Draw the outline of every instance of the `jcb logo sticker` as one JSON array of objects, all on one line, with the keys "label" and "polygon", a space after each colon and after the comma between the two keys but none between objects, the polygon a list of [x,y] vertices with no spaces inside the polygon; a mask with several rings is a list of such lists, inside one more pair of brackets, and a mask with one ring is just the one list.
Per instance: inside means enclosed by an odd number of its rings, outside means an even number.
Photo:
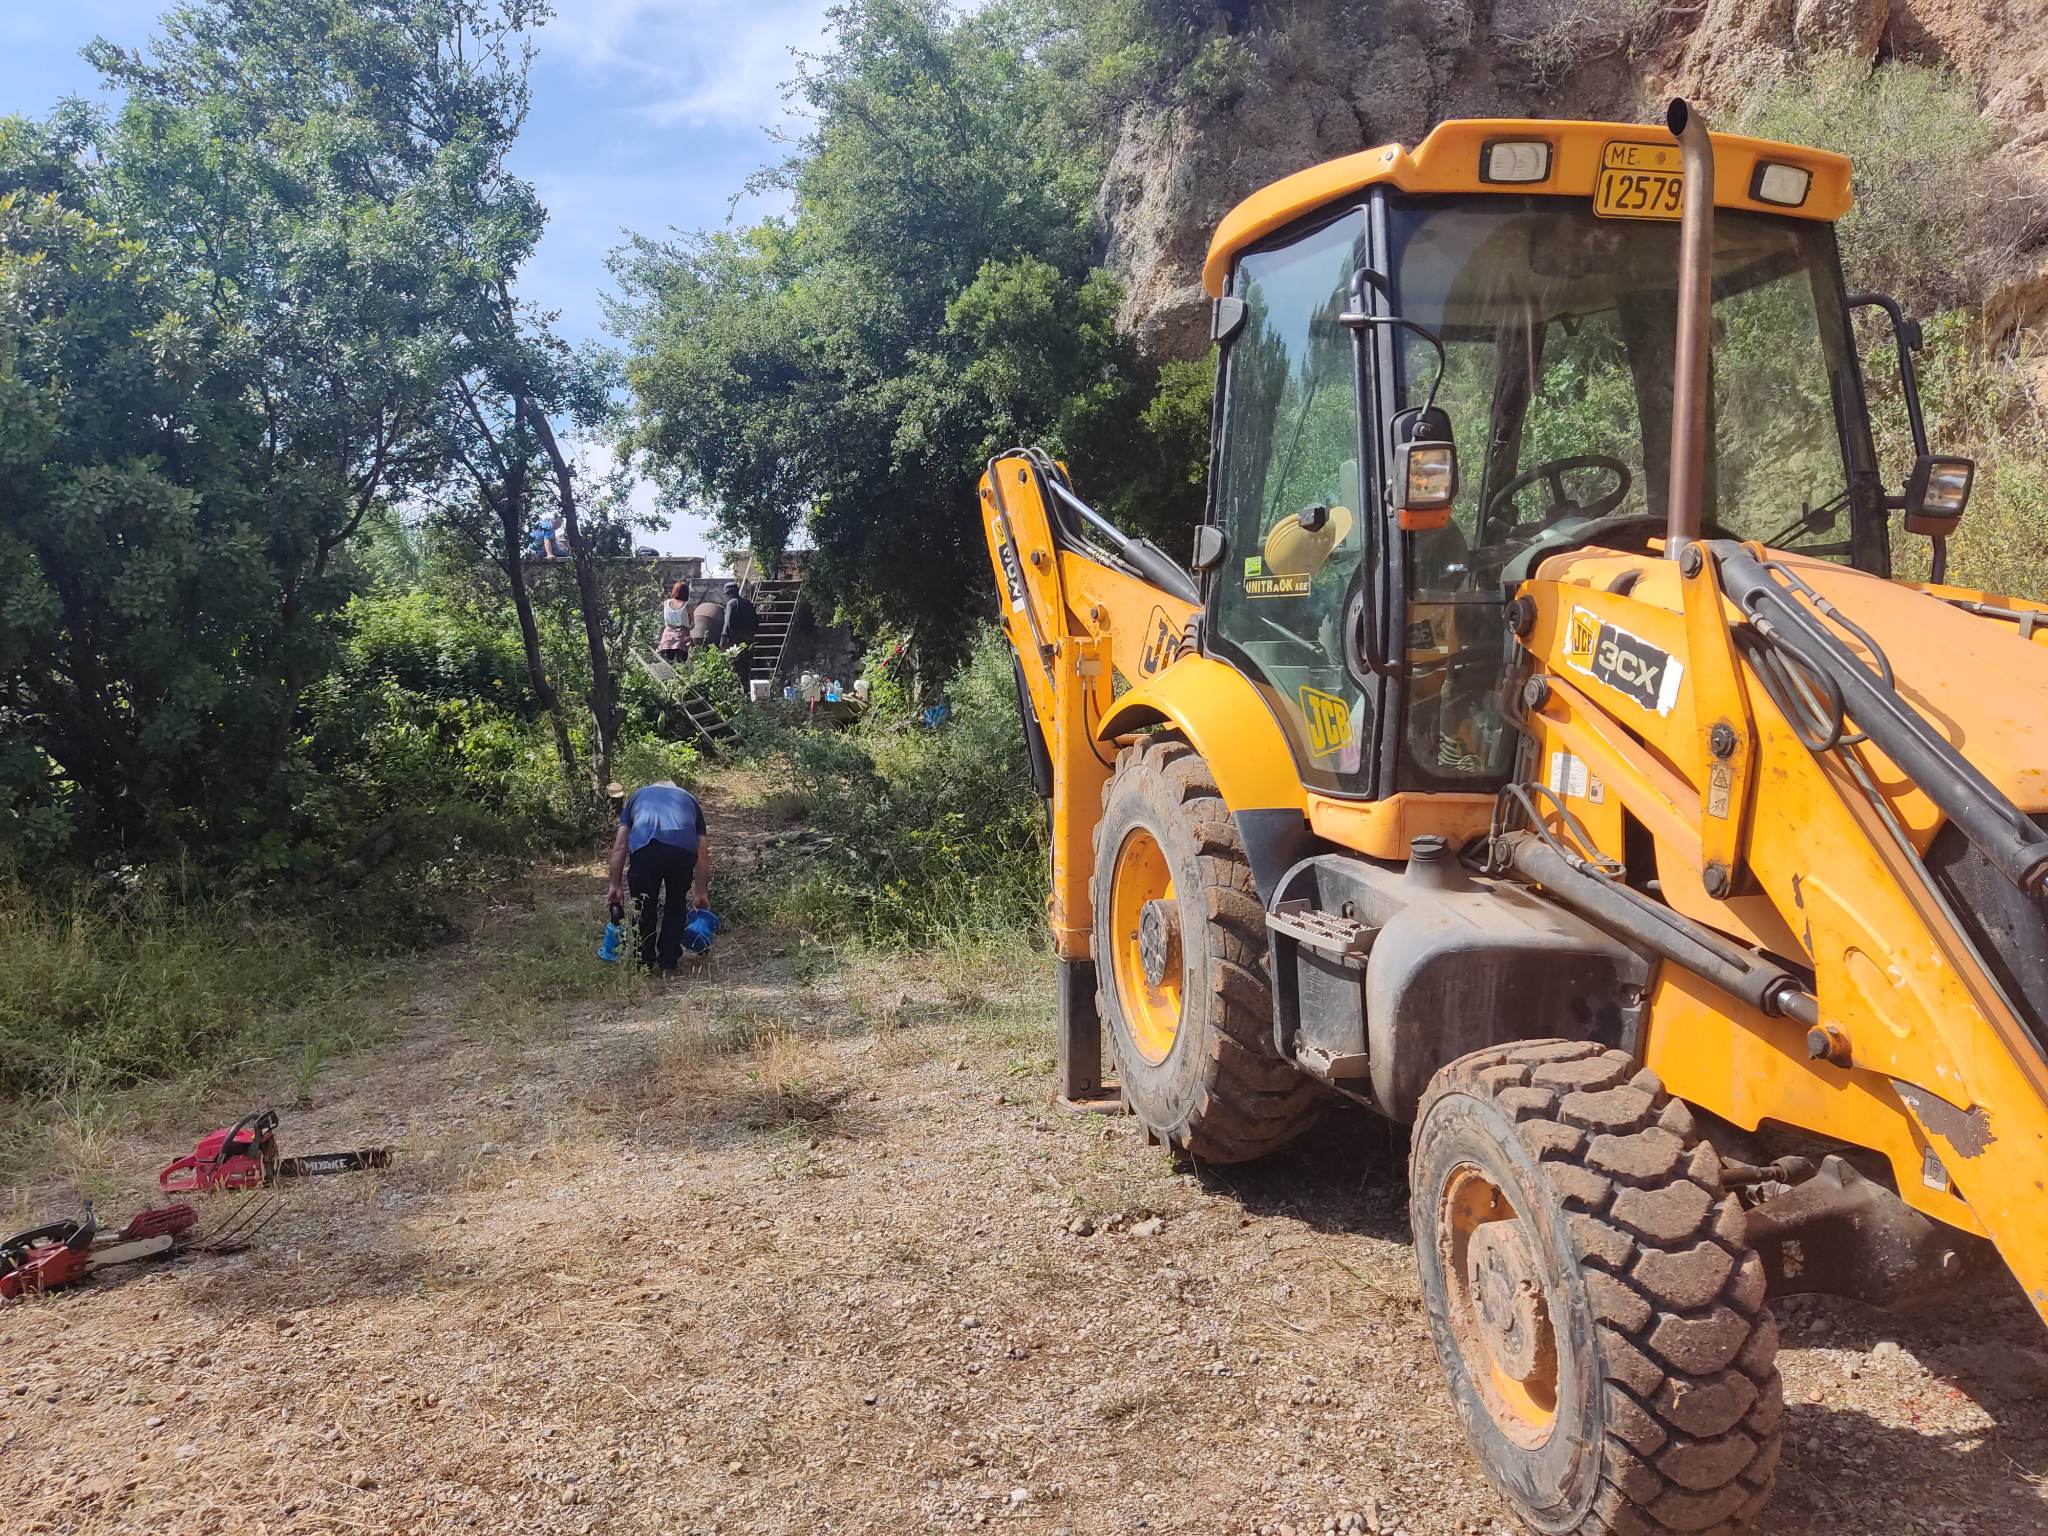
[{"label": "jcb logo sticker", "polygon": [[1315,758],[1330,756],[1348,744],[1350,737],[1350,707],[1342,697],[1302,685],[1297,692],[1308,737],[1310,755]]},{"label": "jcb logo sticker", "polygon": [[1025,590],[1021,567],[1014,546],[1005,538],[1000,545],[1001,560],[1009,604],[1013,611],[1020,613],[1025,612]]},{"label": "jcb logo sticker", "polygon": [[1574,608],[1570,616],[1564,651],[1566,664],[1621,692],[1645,708],[1667,716],[1676,703],[1683,672],[1682,663],[1657,647],[1604,621],[1586,609]]},{"label": "jcb logo sticker", "polygon": [[1595,615],[1582,608],[1574,608],[1570,616],[1564,654],[1565,661],[1576,669],[1590,673],[1600,634],[1601,622]]},{"label": "jcb logo sticker", "polygon": [[1147,620],[1147,640],[1140,659],[1140,673],[1149,677],[1178,656],[1181,634],[1172,626],[1162,606],[1155,606]]}]

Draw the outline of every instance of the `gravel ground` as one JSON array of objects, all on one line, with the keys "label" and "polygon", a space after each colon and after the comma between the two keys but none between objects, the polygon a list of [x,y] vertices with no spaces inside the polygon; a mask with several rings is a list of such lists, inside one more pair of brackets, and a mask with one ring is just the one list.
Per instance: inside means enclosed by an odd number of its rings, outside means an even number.
[{"label": "gravel ground", "polygon": [[[1126,1120],[1064,1115],[1049,1105],[1051,988],[1033,957],[822,960],[790,939],[737,933],[691,981],[508,1034],[448,1022],[444,996],[424,992],[400,1041],[327,1067],[310,1110],[285,1114],[286,1151],[390,1139],[403,1149],[390,1173],[308,1183],[248,1253],[192,1257],[0,1311],[0,1529],[9,1532],[906,1532],[1006,1526],[1022,1532],[1487,1533],[1516,1529],[1467,1454],[1421,1321],[1396,1143],[1374,1120],[1339,1112],[1297,1150],[1251,1170],[1179,1171]],[[2048,1531],[2048,1343],[2018,1297],[1997,1291],[1906,1320],[1827,1300],[1785,1306],[1788,1447],[1765,1532],[1801,1536]],[[98,1170],[138,1203],[165,1150],[240,1112],[261,1080],[101,1150]],[[592,876],[553,884],[540,911],[584,922]],[[62,1189],[17,1190],[17,1207],[62,1205]],[[438,987],[476,986],[457,955]]]}]

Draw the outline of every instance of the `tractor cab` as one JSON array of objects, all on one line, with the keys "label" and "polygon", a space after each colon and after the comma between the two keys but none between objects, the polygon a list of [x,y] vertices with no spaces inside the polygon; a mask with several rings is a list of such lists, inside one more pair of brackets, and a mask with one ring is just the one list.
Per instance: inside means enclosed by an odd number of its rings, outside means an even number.
[{"label": "tractor cab", "polygon": [[[1682,176],[1679,149],[1655,128],[1548,121],[1448,121],[1414,150],[1376,149],[1286,178],[1238,206],[1219,227],[1206,267],[1221,355],[1204,566],[1207,648],[1252,679],[1287,732],[1306,786],[1329,796],[1377,799],[1409,791],[1494,792],[1507,778],[1515,747],[1499,698],[1509,650],[1503,622],[1512,588],[1548,553],[1587,543],[1640,551],[1663,536],[1670,451]],[[1848,162],[1828,152],[1719,135],[1703,530],[1887,572],[1889,504],[1879,480],[1832,222],[1849,207]]]}]

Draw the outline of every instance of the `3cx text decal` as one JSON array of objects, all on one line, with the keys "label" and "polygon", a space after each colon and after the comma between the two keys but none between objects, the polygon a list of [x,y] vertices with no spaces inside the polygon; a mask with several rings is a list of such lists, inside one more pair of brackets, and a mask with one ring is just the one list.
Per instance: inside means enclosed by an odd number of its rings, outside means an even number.
[{"label": "3cx text decal", "polygon": [[1310,577],[1306,575],[1274,575],[1266,572],[1262,556],[1247,556],[1244,562],[1244,587],[1247,596],[1257,598],[1307,595],[1310,588]]},{"label": "3cx text decal", "polygon": [[1342,697],[1303,685],[1298,690],[1298,697],[1308,738],[1310,755],[1315,758],[1330,756],[1346,746],[1350,739],[1350,707]]},{"label": "3cx text decal", "polygon": [[1613,688],[1647,708],[1668,716],[1676,702],[1683,671],[1682,663],[1664,651],[1602,619],[1587,609],[1574,607],[1570,615],[1563,657],[1567,665]]}]

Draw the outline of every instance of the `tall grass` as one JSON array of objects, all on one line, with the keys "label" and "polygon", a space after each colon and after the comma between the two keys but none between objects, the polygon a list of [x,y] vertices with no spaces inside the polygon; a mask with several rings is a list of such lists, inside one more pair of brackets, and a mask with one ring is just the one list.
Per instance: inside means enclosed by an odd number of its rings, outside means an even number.
[{"label": "tall grass", "polygon": [[791,732],[774,742],[769,759],[805,819],[802,831],[781,843],[739,890],[734,916],[788,922],[820,937],[852,939],[887,946],[957,945],[1036,934],[1044,923],[1046,852],[1044,809],[1030,787],[1006,641],[993,628],[982,633],[945,691],[950,715],[940,727],[926,726],[916,714],[878,709],[853,733],[841,736]]},{"label": "tall grass", "polygon": [[249,906],[151,896],[120,908],[35,898],[18,886],[0,886],[0,1099],[94,1098],[135,1084],[214,1070],[242,1058],[309,1051],[322,1056],[361,1032],[344,1010],[329,1006],[343,977],[360,978],[369,957],[363,946],[299,916],[273,915]]}]

